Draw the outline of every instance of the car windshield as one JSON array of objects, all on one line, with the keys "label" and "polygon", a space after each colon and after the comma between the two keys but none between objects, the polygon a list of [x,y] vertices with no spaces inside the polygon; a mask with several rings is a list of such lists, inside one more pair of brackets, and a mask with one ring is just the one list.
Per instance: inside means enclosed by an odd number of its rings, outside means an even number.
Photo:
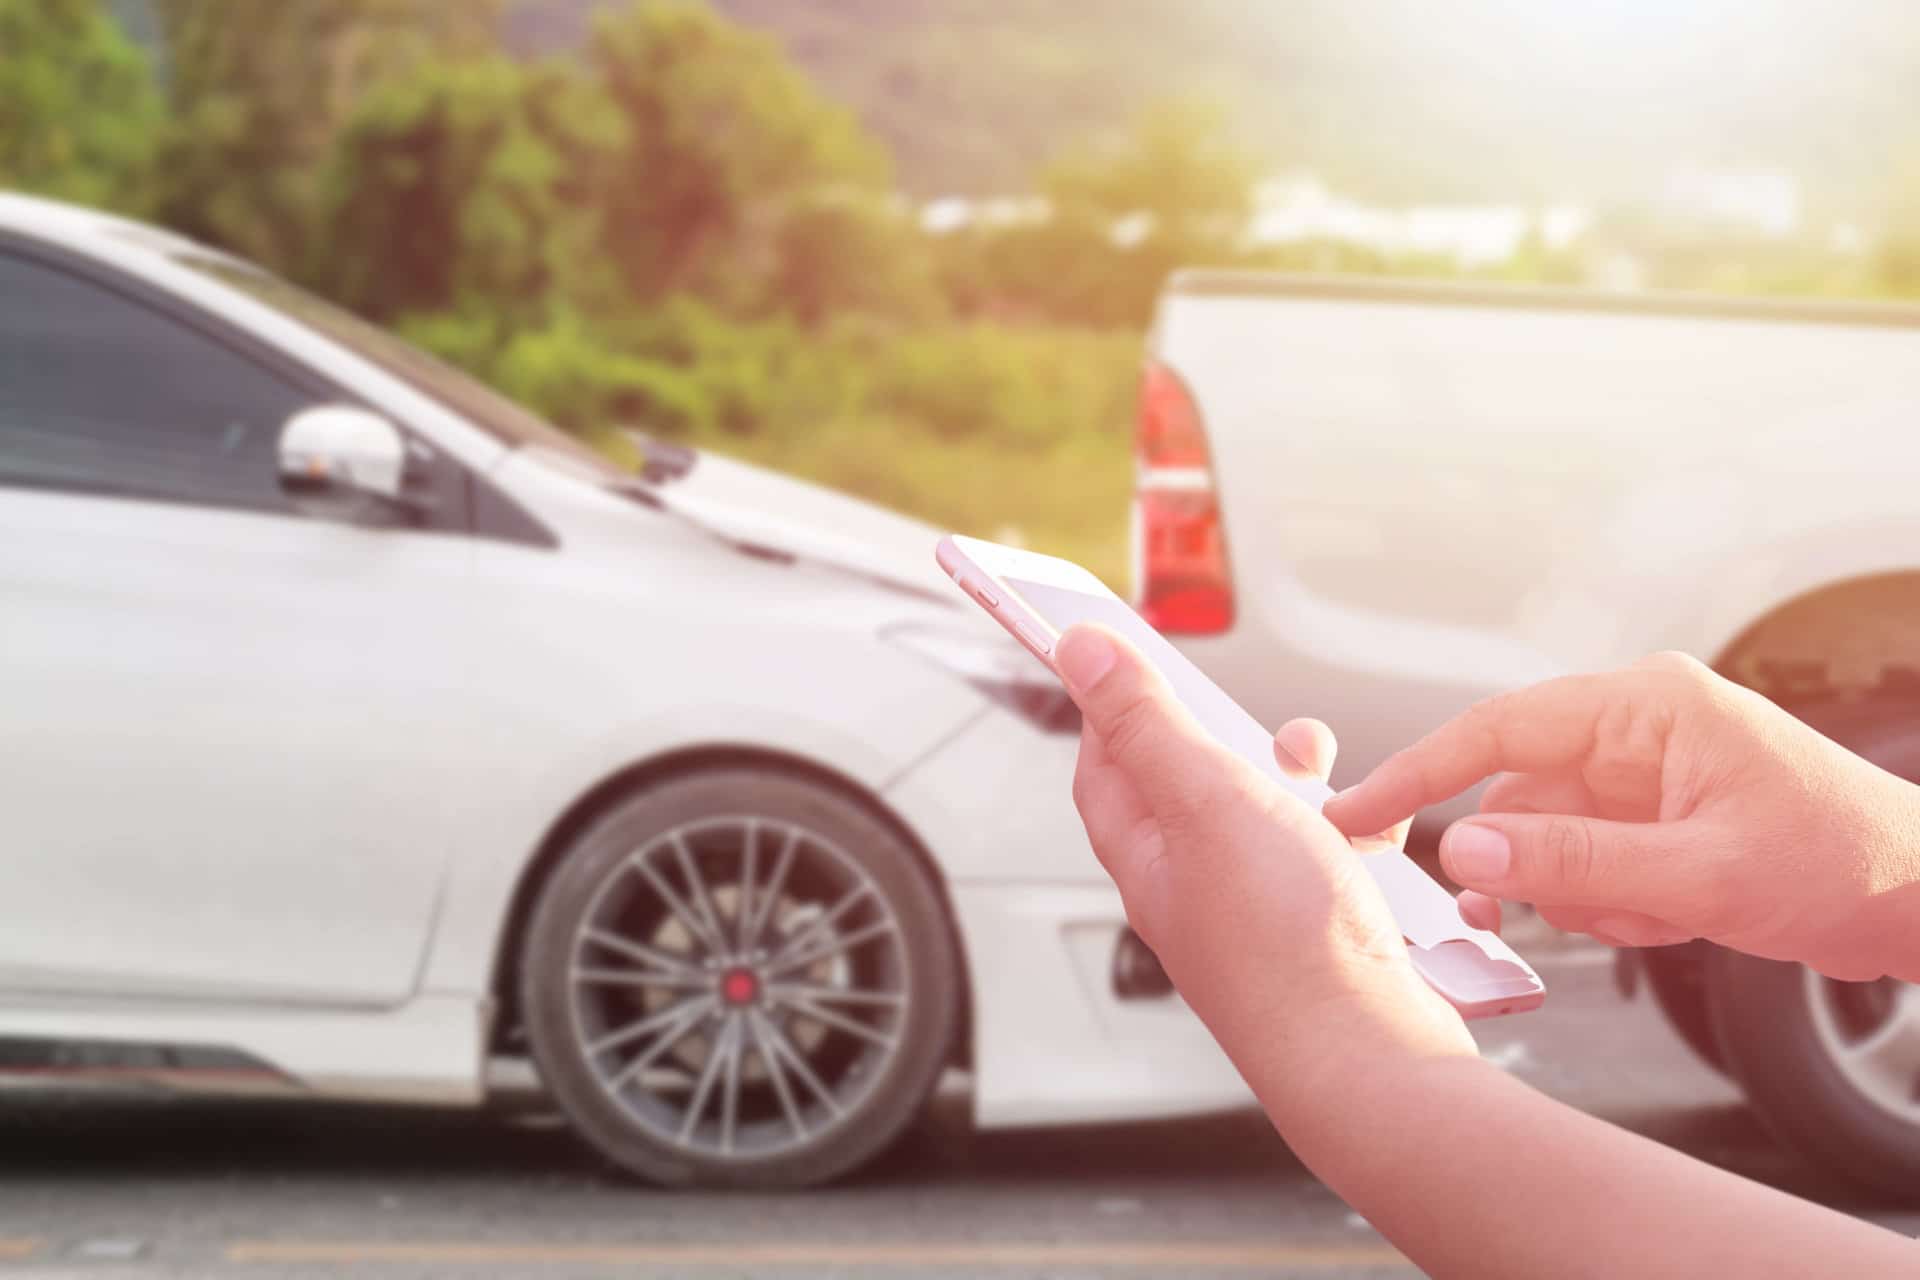
[{"label": "car windshield", "polygon": [[269,273],[238,261],[205,254],[174,254],[173,260],[232,288],[314,330],[403,381],[511,447],[534,446],[554,450],[613,475],[625,475],[603,454],[475,379],[392,334]]}]

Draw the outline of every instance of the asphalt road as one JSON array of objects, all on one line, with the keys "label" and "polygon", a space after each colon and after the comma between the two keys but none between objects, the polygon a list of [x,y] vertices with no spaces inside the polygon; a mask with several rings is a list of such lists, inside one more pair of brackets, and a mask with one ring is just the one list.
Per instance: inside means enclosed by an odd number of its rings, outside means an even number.
[{"label": "asphalt road", "polygon": [[[663,1193],[619,1181],[538,1109],[438,1112],[260,1102],[135,1099],[0,1090],[0,1280],[18,1276],[523,1276],[965,1276],[1198,1275],[1407,1276],[1412,1268],[1298,1165],[1257,1115],[1057,1131],[971,1134],[960,1098],[946,1098],[903,1146],[853,1182],[791,1196]],[[1917,1234],[1920,1214],[1869,1210],[1779,1153],[1723,1082],[1691,1059],[1644,1000],[1624,1005],[1612,991],[1602,952],[1580,949],[1536,955],[1553,995],[1541,1012],[1484,1026],[1482,1046],[1493,1059],[1544,1090],[1715,1163]]]}]

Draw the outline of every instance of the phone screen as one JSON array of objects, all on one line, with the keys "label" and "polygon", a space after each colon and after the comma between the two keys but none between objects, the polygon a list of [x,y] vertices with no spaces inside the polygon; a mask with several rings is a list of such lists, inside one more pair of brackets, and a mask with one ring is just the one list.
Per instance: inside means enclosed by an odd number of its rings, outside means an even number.
[{"label": "phone screen", "polygon": [[1281,771],[1274,756],[1272,734],[1125,603],[1116,598],[1008,576],[1001,580],[1020,594],[1034,611],[1059,632],[1080,622],[1100,624],[1129,640],[1160,671],[1178,698],[1213,737],[1268,775],[1317,811],[1334,792],[1319,780],[1291,778]]}]

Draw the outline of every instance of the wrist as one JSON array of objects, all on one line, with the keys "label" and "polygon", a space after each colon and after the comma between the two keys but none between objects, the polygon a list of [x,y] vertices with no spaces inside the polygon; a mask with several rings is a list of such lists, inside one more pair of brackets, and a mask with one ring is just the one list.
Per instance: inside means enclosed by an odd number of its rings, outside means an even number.
[{"label": "wrist", "polygon": [[1354,1203],[1362,1198],[1373,1180],[1367,1172],[1383,1159],[1390,1163],[1426,1146],[1425,1125],[1453,1121],[1433,1113],[1442,1099],[1498,1087],[1510,1078],[1471,1049],[1463,1051],[1452,1043],[1394,1041],[1337,1060],[1326,1058],[1286,1085],[1279,1097],[1261,1096],[1264,1109],[1291,1150],[1321,1180]]},{"label": "wrist", "polygon": [[1281,1018],[1269,1021],[1267,1033],[1235,1042],[1220,1038],[1277,1128],[1292,1142],[1294,1133],[1346,1104],[1360,1075],[1377,1084],[1413,1074],[1438,1061],[1479,1061],[1478,1048],[1457,1013],[1404,963],[1346,973],[1338,984],[1316,986],[1312,999],[1296,1001]]}]

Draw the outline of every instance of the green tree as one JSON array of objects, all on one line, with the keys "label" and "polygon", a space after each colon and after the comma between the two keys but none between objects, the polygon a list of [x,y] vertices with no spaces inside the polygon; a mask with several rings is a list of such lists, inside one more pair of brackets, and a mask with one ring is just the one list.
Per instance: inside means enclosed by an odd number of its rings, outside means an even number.
[{"label": "green tree", "polygon": [[290,272],[303,261],[312,227],[320,162],[336,133],[366,92],[437,57],[478,55],[493,48],[497,0],[281,0],[237,6],[230,0],[155,0],[169,53],[172,118],[161,156],[158,214],[169,225]]},{"label": "green tree", "polygon": [[771,38],[730,23],[700,4],[645,0],[599,18],[592,41],[592,62],[628,127],[618,177],[608,194],[601,244],[635,298],[653,299],[688,290],[745,310],[763,306],[779,228],[795,202],[830,188],[872,193],[886,191],[890,178],[888,159],[847,110],[824,97]]},{"label": "green tree", "polygon": [[368,94],[341,131],[324,170],[317,239],[306,274],[334,297],[378,320],[454,306],[507,321],[541,323],[554,306],[593,293],[591,231],[623,132],[623,122],[597,87],[559,63],[525,68],[500,57],[472,61],[431,63]]},{"label": "green tree", "polygon": [[817,328],[837,314],[859,313],[903,321],[924,322],[942,315],[946,308],[924,236],[897,200],[830,192],[794,202],[782,217],[776,231],[770,286],[781,307],[809,328]]},{"label": "green tree", "polygon": [[141,213],[146,208],[160,105],[145,58],[95,0],[0,0],[0,184],[90,205]]}]

